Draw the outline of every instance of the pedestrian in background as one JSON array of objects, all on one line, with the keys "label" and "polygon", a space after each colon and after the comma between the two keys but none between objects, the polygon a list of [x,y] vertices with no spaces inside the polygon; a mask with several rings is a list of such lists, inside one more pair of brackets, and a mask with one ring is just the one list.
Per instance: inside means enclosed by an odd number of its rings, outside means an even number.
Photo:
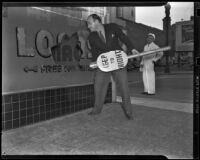
[{"label": "pedestrian in background", "polygon": [[[142,76],[144,88],[144,92],[141,94],[154,95],[155,95],[155,75],[154,66],[157,61],[163,56],[163,52],[158,52],[156,53],[144,56],[142,58],[140,65],[140,71],[142,72]],[[154,43],[156,36],[155,38],[155,34],[151,33],[150,32],[147,36],[147,43],[144,47],[144,51],[149,51],[154,50],[159,48],[159,46]]]}]

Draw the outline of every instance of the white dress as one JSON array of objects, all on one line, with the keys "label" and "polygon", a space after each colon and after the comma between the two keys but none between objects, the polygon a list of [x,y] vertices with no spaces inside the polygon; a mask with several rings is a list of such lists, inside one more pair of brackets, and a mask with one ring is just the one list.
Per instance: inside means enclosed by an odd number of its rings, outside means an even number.
[{"label": "white dress", "polygon": [[[159,52],[155,53],[145,56],[142,57],[141,66],[144,66],[139,70],[143,72],[142,74],[144,87],[144,92],[146,92],[150,94],[155,94],[155,76],[154,65],[153,61],[155,61],[155,62],[160,59],[163,55],[163,52]],[[160,47],[158,46],[153,42],[144,46],[144,51],[148,51],[157,49]]]}]

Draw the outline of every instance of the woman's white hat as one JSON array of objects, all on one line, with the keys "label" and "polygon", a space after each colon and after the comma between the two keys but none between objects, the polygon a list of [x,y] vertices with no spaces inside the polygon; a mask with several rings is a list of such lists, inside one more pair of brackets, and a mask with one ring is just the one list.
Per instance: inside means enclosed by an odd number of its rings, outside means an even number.
[{"label": "woman's white hat", "polygon": [[148,33],[148,36],[152,36],[154,39],[155,41],[156,36],[155,38],[155,34],[151,33]]}]

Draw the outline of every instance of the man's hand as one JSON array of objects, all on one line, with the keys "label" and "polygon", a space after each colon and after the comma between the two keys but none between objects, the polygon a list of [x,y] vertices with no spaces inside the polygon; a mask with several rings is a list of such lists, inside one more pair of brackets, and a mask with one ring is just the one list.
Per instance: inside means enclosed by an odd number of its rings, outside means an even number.
[{"label": "man's hand", "polygon": [[[134,49],[131,51],[133,55],[136,55],[140,53],[135,49]],[[141,58],[138,58],[140,57],[136,58],[138,60]],[[130,60],[133,61],[133,60],[134,59]]]},{"label": "man's hand", "polygon": [[135,49],[132,50],[132,54],[136,55],[134,54],[139,54],[139,52]]}]

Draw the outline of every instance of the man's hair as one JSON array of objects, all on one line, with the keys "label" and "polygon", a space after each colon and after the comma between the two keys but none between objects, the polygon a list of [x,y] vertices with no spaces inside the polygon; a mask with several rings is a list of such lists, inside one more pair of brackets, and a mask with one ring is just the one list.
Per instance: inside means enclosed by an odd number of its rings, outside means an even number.
[{"label": "man's hair", "polygon": [[98,20],[101,24],[102,22],[100,16],[99,16],[96,14],[92,14],[88,16],[88,18],[91,17],[95,20]]}]

